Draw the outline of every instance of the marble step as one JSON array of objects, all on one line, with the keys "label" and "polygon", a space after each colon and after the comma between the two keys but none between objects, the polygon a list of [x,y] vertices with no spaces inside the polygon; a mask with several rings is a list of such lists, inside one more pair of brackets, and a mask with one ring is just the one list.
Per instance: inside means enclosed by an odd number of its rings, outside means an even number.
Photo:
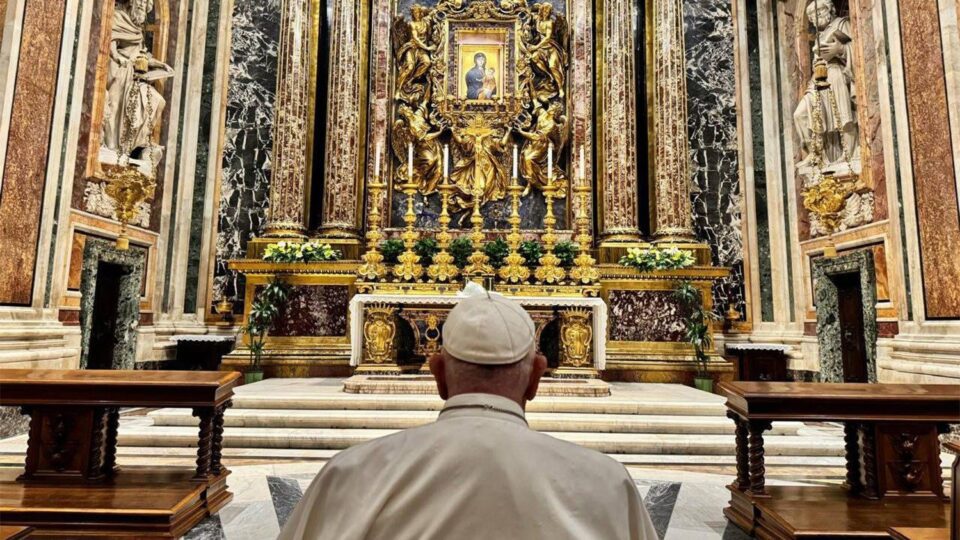
[{"label": "marble step", "polygon": [[[241,409],[233,408],[225,413],[225,426],[231,427],[273,428],[402,429],[423,425],[434,421],[438,414],[434,411],[408,411],[388,410],[378,411],[356,410],[315,410]],[[544,413],[531,412],[526,416],[532,428],[540,431],[561,432],[693,434],[734,434],[734,423],[725,417],[703,416],[659,416],[612,414]],[[197,420],[189,411],[182,409],[162,409],[149,413],[148,417],[158,426],[197,426]],[[803,424],[796,422],[782,422],[774,424],[771,435],[796,435]]]},{"label": "marble step", "polygon": [[[548,432],[552,436],[609,454],[668,454],[733,455],[735,450],[734,437],[729,435],[616,433]],[[342,449],[397,432],[388,429],[263,428],[227,427],[224,433],[224,446],[228,448],[273,448]],[[164,426],[132,426],[120,431],[119,441],[122,446],[191,447],[197,443],[197,431],[196,427]],[[843,456],[843,439],[834,437],[828,438],[821,437],[772,435],[764,438],[767,456]]]},{"label": "marble step", "polygon": [[[260,393],[238,393],[233,399],[233,409],[337,410],[394,411],[439,411],[444,403],[438,396],[422,395],[363,395],[339,393],[319,394],[282,394],[272,395]],[[665,401],[654,398],[646,399],[621,399],[611,398],[537,398],[527,404],[527,411],[534,413],[567,413],[682,416],[712,416],[725,417],[726,411],[721,398],[714,400],[685,400]]]}]

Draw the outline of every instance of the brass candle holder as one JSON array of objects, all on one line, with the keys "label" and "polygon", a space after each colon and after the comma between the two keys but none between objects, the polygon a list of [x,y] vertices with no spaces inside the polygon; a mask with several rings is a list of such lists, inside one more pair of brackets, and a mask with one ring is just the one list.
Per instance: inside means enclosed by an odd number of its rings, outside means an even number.
[{"label": "brass candle holder", "polygon": [[393,269],[394,276],[402,281],[417,281],[425,271],[420,263],[420,258],[413,250],[420,236],[415,229],[416,217],[414,209],[414,199],[418,187],[411,177],[406,184],[400,186],[407,198],[407,210],[404,216],[406,227],[401,236],[406,249],[398,258],[398,262]]},{"label": "brass candle holder", "polygon": [[535,276],[538,281],[545,284],[560,284],[566,276],[566,272],[560,265],[560,259],[554,254],[554,249],[557,238],[555,231],[556,220],[553,210],[553,200],[557,192],[557,188],[555,184],[555,179],[551,176],[543,190],[546,201],[546,213],[544,219],[545,232],[542,237],[544,244],[544,255],[540,257],[538,266],[535,272]]},{"label": "brass candle holder", "polygon": [[433,263],[427,268],[427,274],[430,279],[441,283],[455,280],[459,273],[459,269],[454,263],[454,258],[448,251],[452,236],[449,232],[449,226],[451,219],[448,209],[449,198],[454,188],[446,178],[439,188],[441,196],[441,211],[439,219],[440,230],[436,236],[439,246],[439,251],[433,258]]},{"label": "brass candle holder", "polygon": [[384,278],[388,271],[383,263],[384,257],[378,248],[383,235],[380,229],[381,224],[380,203],[381,194],[387,185],[375,181],[369,184],[370,196],[369,228],[366,237],[368,244],[368,250],[362,257],[363,262],[358,268],[359,277],[368,281],[378,281]]},{"label": "brass candle holder", "polygon": [[478,190],[474,190],[474,204],[473,213],[471,217],[471,222],[473,226],[473,230],[470,236],[474,250],[468,259],[469,263],[464,270],[464,274],[472,276],[479,276],[494,274],[494,269],[489,263],[489,257],[483,252],[483,244],[484,236],[482,228],[483,226],[483,218],[480,211],[481,192]]},{"label": "brass candle holder", "polygon": [[511,226],[511,231],[506,238],[511,251],[504,260],[504,264],[499,271],[499,277],[509,283],[517,284],[527,280],[530,275],[530,271],[526,264],[526,260],[518,251],[522,237],[520,231],[519,199],[524,188],[517,183],[515,176],[508,189],[511,199],[512,207],[509,222]]},{"label": "brass candle holder", "polygon": [[584,178],[580,183],[574,187],[573,191],[579,202],[575,220],[579,231],[576,237],[576,241],[579,246],[579,253],[574,262],[574,266],[570,271],[570,278],[579,284],[588,285],[593,284],[599,280],[599,271],[596,267],[596,260],[591,256],[592,240],[589,229],[590,217],[586,210],[587,206],[587,199],[590,189]]}]

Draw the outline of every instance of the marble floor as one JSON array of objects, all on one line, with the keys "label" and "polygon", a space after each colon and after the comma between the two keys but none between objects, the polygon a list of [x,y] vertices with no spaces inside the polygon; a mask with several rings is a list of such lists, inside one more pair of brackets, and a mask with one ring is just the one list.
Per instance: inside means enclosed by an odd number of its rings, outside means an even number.
[{"label": "marble floor", "polygon": [[[229,484],[235,496],[233,501],[218,514],[201,523],[184,538],[191,540],[261,540],[275,537],[293,510],[322,464],[312,462],[269,465],[240,466],[233,468]],[[730,476],[660,469],[630,467],[630,472],[637,484],[661,540],[737,540],[750,538],[724,518],[722,510],[730,497],[725,487],[731,480]],[[768,481],[770,485],[799,484],[782,481]]]}]

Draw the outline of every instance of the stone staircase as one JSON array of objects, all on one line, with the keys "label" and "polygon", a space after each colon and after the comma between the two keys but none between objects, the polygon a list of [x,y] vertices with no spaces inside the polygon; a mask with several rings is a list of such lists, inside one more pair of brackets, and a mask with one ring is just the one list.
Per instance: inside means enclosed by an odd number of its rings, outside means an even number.
[{"label": "stone staircase", "polygon": [[[660,384],[612,383],[610,397],[541,397],[528,404],[528,420],[532,428],[605,453],[628,464],[732,465],[734,461],[733,423],[725,415],[724,398],[679,385]],[[443,404],[437,395],[368,395],[343,393],[341,379],[273,379],[239,388],[225,417],[225,456],[235,456],[327,458],[339,450],[404,429],[432,422]],[[809,426],[794,422],[776,423],[765,438],[769,466],[841,468],[843,451],[842,430],[835,426]],[[124,423],[120,430],[121,453],[135,453],[139,449],[180,453],[196,443],[196,420],[187,409],[163,409],[149,412],[146,417]]]}]

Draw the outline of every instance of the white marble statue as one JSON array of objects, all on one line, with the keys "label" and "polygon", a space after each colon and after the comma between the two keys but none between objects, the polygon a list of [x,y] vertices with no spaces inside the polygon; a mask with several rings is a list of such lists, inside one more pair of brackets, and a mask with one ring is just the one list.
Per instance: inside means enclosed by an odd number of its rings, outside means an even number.
[{"label": "white marble statue", "polygon": [[[155,59],[145,45],[144,27],[147,16],[153,9],[154,0],[118,0],[115,7],[111,37],[109,70],[107,78],[106,103],[102,128],[101,162],[118,162],[122,156],[134,154],[149,165],[155,165],[162,155],[162,147],[155,145],[152,139],[152,130],[159,124],[165,101],[153,83],[173,76],[174,72],[170,66]],[[150,175],[154,174],[150,166]]]},{"label": "white marble statue", "polygon": [[[827,80],[830,86],[829,91],[817,92],[814,79],[810,79],[806,92],[794,112],[794,123],[803,147],[804,158],[797,166],[801,172],[812,164],[815,137],[821,137],[823,144],[822,169],[829,172],[845,171],[849,160],[852,174],[859,174],[859,130],[856,114],[856,91],[853,68],[853,51],[850,20],[846,17],[838,17],[832,0],[810,0],[805,9],[806,16],[816,30],[813,48],[812,65],[822,61],[826,66]],[[822,125],[822,132],[817,133],[815,117],[819,113]]]}]

